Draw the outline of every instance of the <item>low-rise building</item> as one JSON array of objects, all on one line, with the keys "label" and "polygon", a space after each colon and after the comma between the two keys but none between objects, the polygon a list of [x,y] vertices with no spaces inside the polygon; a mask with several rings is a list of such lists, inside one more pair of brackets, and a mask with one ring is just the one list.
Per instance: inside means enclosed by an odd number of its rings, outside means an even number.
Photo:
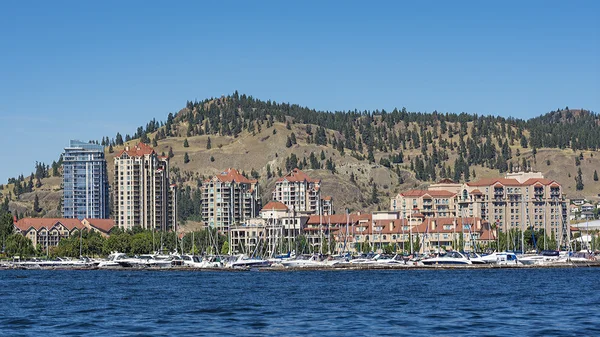
[{"label": "low-rise building", "polygon": [[81,220],[74,218],[24,218],[14,222],[15,230],[32,241],[34,247],[41,246],[45,249],[49,247],[57,246],[61,239],[70,237],[72,235],[79,235],[79,230],[87,230],[100,232],[104,236],[108,236],[115,225],[114,219],[85,219]]}]

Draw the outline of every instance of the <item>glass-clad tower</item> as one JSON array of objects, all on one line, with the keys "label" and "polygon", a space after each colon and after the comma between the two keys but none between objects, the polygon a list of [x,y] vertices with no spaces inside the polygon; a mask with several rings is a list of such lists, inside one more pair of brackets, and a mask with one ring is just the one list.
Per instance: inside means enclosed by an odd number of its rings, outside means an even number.
[{"label": "glass-clad tower", "polygon": [[103,146],[94,144],[71,140],[63,155],[63,217],[68,218],[76,218],[80,219],[89,218],[108,218],[109,214],[109,202],[107,168]]}]

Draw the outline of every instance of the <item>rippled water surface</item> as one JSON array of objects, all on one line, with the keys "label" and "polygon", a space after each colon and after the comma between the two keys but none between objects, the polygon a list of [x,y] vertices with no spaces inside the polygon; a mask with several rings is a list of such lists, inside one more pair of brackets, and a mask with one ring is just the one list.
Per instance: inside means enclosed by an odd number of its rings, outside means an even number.
[{"label": "rippled water surface", "polygon": [[565,335],[600,336],[600,269],[480,270],[408,270],[386,271],[222,272],[132,271],[44,271],[22,270],[0,271],[0,335],[20,335],[214,335],[218,334],[239,335],[423,335],[452,336],[456,335],[533,336]]}]

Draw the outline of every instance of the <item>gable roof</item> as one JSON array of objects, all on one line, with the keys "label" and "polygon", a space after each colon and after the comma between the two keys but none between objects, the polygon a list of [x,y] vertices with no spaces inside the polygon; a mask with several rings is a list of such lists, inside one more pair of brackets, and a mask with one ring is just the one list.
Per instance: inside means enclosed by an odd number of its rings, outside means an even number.
[{"label": "gable roof", "polygon": [[261,209],[261,213],[262,211],[277,210],[288,211],[289,209],[286,205],[278,201],[270,201]]},{"label": "gable roof", "polygon": [[400,195],[406,197],[421,197],[427,195],[431,196],[432,197],[451,197],[456,195],[456,193],[445,190],[419,190],[415,189],[413,190],[409,190],[405,192],[401,192]]},{"label": "gable roof", "polygon": [[506,186],[521,186],[521,184],[518,180],[514,179],[500,178],[485,178],[475,181],[466,183],[467,186],[489,186],[499,184]]},{"label": "gable roof", "polygon": [[87,218],[83,220],[86,221],[90,224],[89,225],[103,232],[108,233],[110,232],[115,225],[115,221],[112,219],[89,219]]},{"label": "gable roof", "polygon": [[305,182],[303,181],[309,182],[318,183],[321,181],[318,179],[313,179],[311,178],[306,174],[302,171],[297,168],[294,168],[293,170],[284,176],[278,179],[277,182],[281,182],[285,181],[292,182]]},{"label": "gable roof", "polygon": [[154,153],[155,153],[154,149],[148,145],[144,143],[141,142],[132,147],[127,146],[116,155],[115,158],[120,157],[121,157],[123,153],[127,153],[130,157],[141,157],[146,155],[150,155]]},{"label": "gable roof", "polygon": [[84,227],[80,220],[76,219],[68,218],[23,218],[14,223],[15,227],[22,231],[27,231],[32,228],[39,230],[43,228],[50,229],[56,225],[60,223],[70,231],[76,228],[81,229]]},{"label": "gable roof", "polygon": [[216,175],[210,179],[208,180],[215,179],[216,179],[222,182],[235,182],[239,183],[252,184],[257,183],[257,180],[252,180],[245,177],[236,169],[234,168],[229,168],[224,171]]}]

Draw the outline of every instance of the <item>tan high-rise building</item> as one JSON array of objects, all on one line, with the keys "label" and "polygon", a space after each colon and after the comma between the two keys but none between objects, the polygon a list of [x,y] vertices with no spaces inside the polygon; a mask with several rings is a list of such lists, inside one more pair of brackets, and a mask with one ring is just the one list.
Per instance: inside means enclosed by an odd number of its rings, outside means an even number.
[{"label": "tan high-rise building", "polygon": [[257,216],[260,209],[260,198],[258,181],[246,178],[235,169],[230,168],[225,171],[212,177],[204,182],[201,188],[202,196],[202,213],[204,221],[208,226],[215,227],[221,230],[226,230],[235,224],[239,224]]},{"label": "tan high-rise building", "polygon": [[[293,212],[312,214],[323,214],[321,196],[321,180],[317,179],[312,179],[299,169],[295,168],[291,172],[277,180],[275,188],[272,194],[272,199],[280,202],[284,204]],[[327,200],[327,207],[330,211],[332,208],[331,200]]]},{"label": "tan high-rise building", "polygon": [[169,184],[169,158],[157,155],[153,148],[143,143],[140,143],[132,147],[128,146],[114,157],[115,172],[113,185],[115,209],[114,216],[116,224],[122,229],[130,229],[135,226],[139,226],[145,229],[169,230],[175,227],[176,219],[176,213],[175,188]]}]

